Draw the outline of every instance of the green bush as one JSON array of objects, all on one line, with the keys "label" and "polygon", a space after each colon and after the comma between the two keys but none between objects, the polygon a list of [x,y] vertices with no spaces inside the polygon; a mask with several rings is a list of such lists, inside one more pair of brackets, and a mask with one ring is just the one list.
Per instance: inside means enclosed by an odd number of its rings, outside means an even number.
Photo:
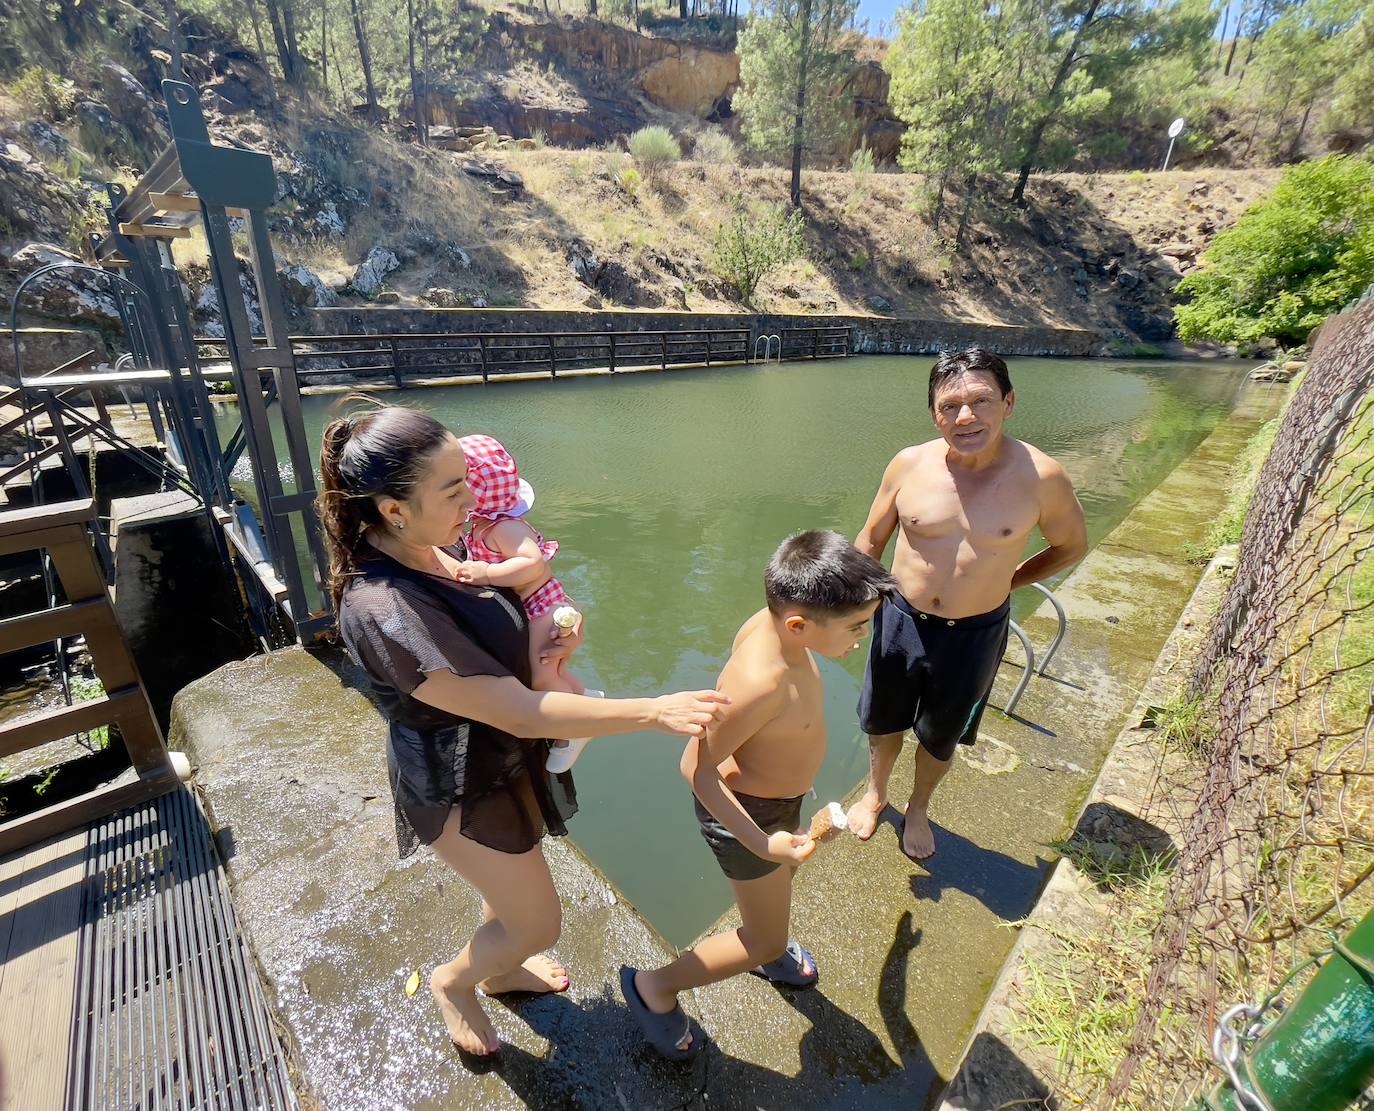
[{"label": "green bush", "polygon": [[779,204],[749,206],[738,194],[731,202],[732,215],[717,231],[713,247],[712,264],[715,271],[743,302],[751,305],[759,283],[768,274],[805,253],[803,218],[801,212]]},{"label": "green bush", "polygon": [[872,174],[876,167],[873,151],[865,145],[862,145],[852,153],[850,161],[850,169],[852,174],[857,177],[862,178]]},{"label": "green bush", "polygon": [[75,104],[76,96],[74,88],[58,75],[38,65],[26,68],[15,81],[12,87],[12,94],[31,114],[56,122],[67,119],[71,114]]},{"label": "green bush", "polygon": [[1289,167],[1271,195],[1246,211],[1234,227],[1219,234],[1201,258],[1201,267],[1181,280],[1176,291],[1190,300],[1174,310],[1179,333],[1185,341],[1204,337],[1248,347],[1269,336],[1288,345],[1302,342],[1310,330],[1358,296],[1374,279],[1374,165],[1353,157],[1331,156]]},{"label": "green bush", "polygon": [[692,156],[694,161],[708,164],[735,165],[739,163],[740,157],[738,147],[730,136],[723,131],[713,129],[702,133],[696,138]]},{"label": "green bush", "polygon": [[615,184],[628,198],[636,198],[642,179],[640,172],[634,166],[623,166],[616,170],[614,174]]},{"label": "green bush", "polygon": [[682,155],[681,147],[670,131],[665,127],[655,125],[640,129],[629,137],[628,148],[645,179],[652,186],[656,186],[669,165],[681,159]]}]

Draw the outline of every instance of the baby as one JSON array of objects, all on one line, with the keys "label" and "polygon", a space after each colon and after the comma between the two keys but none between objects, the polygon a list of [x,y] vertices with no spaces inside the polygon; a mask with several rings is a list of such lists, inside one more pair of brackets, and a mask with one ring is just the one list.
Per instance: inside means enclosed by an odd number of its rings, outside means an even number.
[{"label": "baby", "polygon": [[[519,476],[514,459],[498,441],[486,435],[467,435],[458,440],[468,462],[468,485],[476,501],[469,515],[465,541],[469,559],[460,565],[456,575],[461,582],[511,588],[520,596],[530,623],[532,689],[604,696],[604,692],[587,690],[566,668],[567,652],[547,649],[556,624],[562,637],[571,634],[582,618],[548,564],[559,548],[557,541],[548,541],[524,519],[534,503],[534,490]],[[545,766],[554,774],[570,769],[589,738],[556,741]]]}]

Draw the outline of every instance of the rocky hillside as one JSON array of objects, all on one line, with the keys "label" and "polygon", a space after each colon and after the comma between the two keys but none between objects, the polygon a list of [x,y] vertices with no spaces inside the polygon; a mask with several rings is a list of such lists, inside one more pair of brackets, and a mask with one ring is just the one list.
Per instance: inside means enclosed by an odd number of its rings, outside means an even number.
[{"label": "rocky hillside", "polygon": [[[273,104],[259,62],[230,34],[196,22],[187,62],[217,139],[271,152],[280,178],[272,228],[289,296],[297,308],[372,301],[437,305],[718,309],[737,307],[711,266],[712,243],[736,196],[784,202],[787,176],[781,170],[694,161],[678,162],[655,188],[625,172],[632,163],[619,147],[624,133],[651,119],[671,126],[689,151],[706,118],[726,110],[738,70],[734,55],[579,21],[539,24],[509,22],[491,39],[489,65],[462,89],[430,90],[437,143],[421,148],[409,121],[360,120],[295,99]],[[805,178],[807,256],[765,281],[759,296],[772,309],[801,311],[851,311],[1096,328],[1128,348],[1170,339],[1170,289],[1215,232],[1271,187],[1275,171],[1211,171],[1036,178],[1023,209],[992,199],[979,203],[958,245],[953,218],[934,226],[932,197],[919,177],[886,173],[813,172]],[[5,303],[20,278],[61,250],[80,251],[84,232],[100,228],[104,181],[132,181],[166,140],[163,109],[154,91],[165,62],[156,49],[130,50],[55,84],[45,98],[13,87],[0,93],[0,291]],[[96,279],[51,284],[23,304],[25,323],[78,321],[111,328],[115,310]],[[204,287],[203,240],[175,244],[201,328],[215,331],[213,298]],[[856,137],[883,122],[876,89],[856,89]],[[574,87],[568,73],[601,74]],[[560,66],[534,64],[540,55],[560,58]]]}]

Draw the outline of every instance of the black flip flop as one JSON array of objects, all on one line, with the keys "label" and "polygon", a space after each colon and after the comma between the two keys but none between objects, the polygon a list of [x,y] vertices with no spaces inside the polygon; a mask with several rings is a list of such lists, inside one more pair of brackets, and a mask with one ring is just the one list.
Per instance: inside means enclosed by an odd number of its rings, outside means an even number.
[{"label": "black flip flop", "polygon": [[[810,952],[795,940],[789,940],[784,955],[774,961],[751,970],[751,974],[767,979],[771,983],[798,988],[810,988],[815,986],[819,978],[819,970],[817,962]],[[803,958],[811,964],[812,972],[809,978],[802,973]]]},{"label": "black flip flop", "polygon": [[[698,1054],[704,1046],[704,1036],[677,1004],[671,1012],[660,1014],[650,1010],[637,991],[634,981],[637,970],[628,966],[620,966],[620,981],[622,994],[632,1014],[649,1044],[666,1059],[685,1062]],[[692,1040],[686,1050],[677,1047],[686,1032],[692,1033]]]}]

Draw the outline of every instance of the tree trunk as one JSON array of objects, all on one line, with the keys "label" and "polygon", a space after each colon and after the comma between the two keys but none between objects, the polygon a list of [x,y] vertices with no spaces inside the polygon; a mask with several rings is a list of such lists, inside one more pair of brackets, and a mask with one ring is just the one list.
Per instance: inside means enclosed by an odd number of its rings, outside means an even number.
[{"label": "tree trunk", "polygon": [[[294,17],[285,6],[283,0],[265,0],[271,25],[278,58],[285,82],[289,85],[296,86],[299,82],[297,55],[291,46],[294,39]],[[290,15],[289,26],[286,15]]]},{"label": "tree trunk", "polygon": [[412,96],[412,110],[418,140],[421,145],[427,145],[427,121],[423,112],[420,86],[415,57],[415,24],[414,0],[406,0],[407,7],[408,57]]},{"label": "tree trunk", "polygon": [[284,30],[291,63],[292,83],[298,85],[303,82],[305,70],[296,33],[294,4],[294,0],[281,0]]},{"label": "tree trunk", "polygon": [[350,0],[352,16],[362,69],[364,74],[367,106],[370,116],[375,115],[378,104],[373,76],[370,51],[359,0]]},{"label": "tree trunk", "polygon": [[1223,16],[1220,34],[1213,60],[1213,66],[1219,63],[1221,58],[1221,54],[1225,47],[1226,41],[1226,36],[1231,6],[1228,0],[1223,9]]},{"label": "tree trunk", "polygon": [[1299,157],[1299,149],[1313,108],[1315,96],[1307,102],[1297,133],[1289,150],[1289,161],[1296,162]]},{"label": "tree trunk", "polygon": [[320,9],[321,33],[321,87],[327,100],[328,92],[328,0],[321,0]]},{"label": "tree trunk", "polygon": [[1250,37],[1247,50],[1247,54],[1242,66],[1241,72],[1238,78],[1238,84],[1242,82],[1249,65],[1253,58],[1258,40],[1263,33],[1265,22],[1268,16],[1270,7],[1270,0],[1263,0],[1259,15],[1256,20],[1256,24],[1254,32]]},{"label": "tree trunk", "polygon": [[1249,8],[1249,0],[1245,0],[1239,14],[1230,47],[1223,75],[1229,77],[1231,73],[1233,63],[1239,40]]},{"label": "tree trunk", "polygon": [[1077,47],[1084,34],[1092,25],[1102,0],[1090,0],[1058,69],[1048,94],[1049,109],[1033,129],[1030,140],[1025,151],[1011,199],[1016,204],[1024,204],[1024,192],[1046,130],[1055,117],[1058,107],[1056,101],[1060,90],[1078,60]]},{"label": "tree trunk", "polygon": [[257,48],[258,56],[268,83],[269,94],[274,108],[279,105],[275,83],[270,71],[256,0],[244,0],[253,29]]},{"label": "tree trunk", "polygon": [[809,60],[812,13],[812,0],[801,0],[800,17],[801,34],[798,65],[798,72],[791,166],[791,187],[790,196],[792,208],[800,210],[801,206],[801,168],[804,136],[806,77]]},{"label": "tree trunk", "polygon": [[958,225],[956,231],[955,250],[962,249],[967,229],[976,200],[977,188],[977,174],[969,174],[966,183],[966,191]]},{"label": "tree trunk", "polygon": [[175,80],[184,82],[186,80],[181,45],[181,37],[178,12],[176,7],[175,0],[165,0],[164,8],[168,34],[172,66],[172,75]]},{"label": "tree trunk", "polygon": [[684,21],[688,19],[688,0],[679,0],[679,13],[680,19]]}]

